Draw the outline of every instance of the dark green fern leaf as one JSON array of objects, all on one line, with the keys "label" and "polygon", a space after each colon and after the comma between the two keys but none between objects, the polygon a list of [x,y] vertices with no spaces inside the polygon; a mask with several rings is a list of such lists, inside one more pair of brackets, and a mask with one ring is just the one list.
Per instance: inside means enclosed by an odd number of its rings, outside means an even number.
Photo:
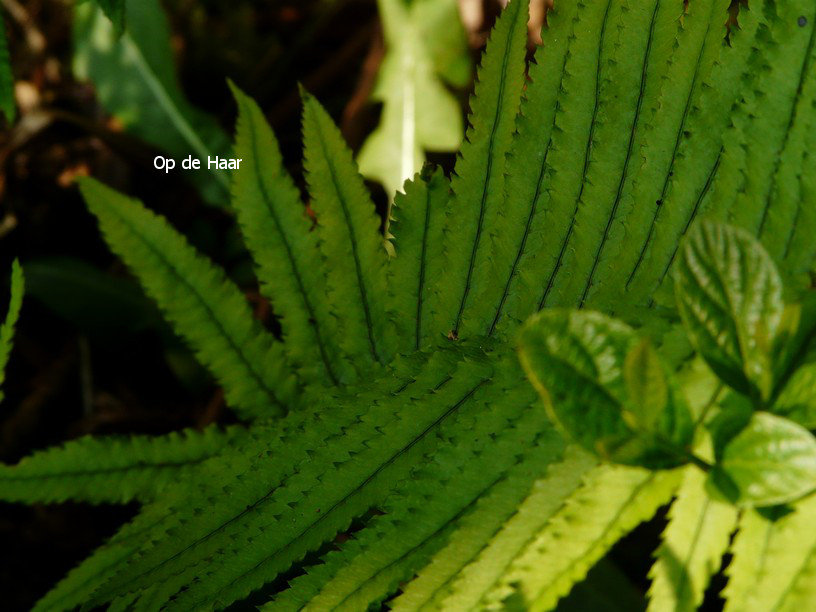
[{"label": "dark green fern leaf", "polygon": [[191,477],[195,468],[230,445],[243,431],[237,427],[223,432],[214,426],[200,432],[188,430],[181,434],[173,433],[166,436],[102,437],[86,437],[66,443],[63,447],[38,452],[24,459],[17,466],[0,466],[0,500],[31,503],[38,502],[50,503],[71,500],[93,503],[125,503],[135,499],[145,502],[155,499],[169,486]]},{"label": "dark green fern leaf", "polygon": [[247,419],[280,415],[293,403],[294,378],[286,370],[281,345],[254,320],[245,298],[224,273],[197,253],[164,221],[135,201],[125,197],[93,180],[86,180],[81,183],[83,194],[92,212],[98,217],[103,233],[140,279],[150,296],[155,299],[179,332],[195,350],[201,360],[224,386],[228,400],[241,417]]}]

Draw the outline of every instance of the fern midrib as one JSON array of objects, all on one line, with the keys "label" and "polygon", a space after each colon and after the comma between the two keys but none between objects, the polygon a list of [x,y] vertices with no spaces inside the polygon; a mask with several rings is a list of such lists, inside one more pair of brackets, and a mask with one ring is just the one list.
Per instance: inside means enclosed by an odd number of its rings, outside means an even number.
[{"label": "fern midrib", "polygon": [[[556,126],[556,120],[558,116],[558,100],[556,100],[556,108],[553,114],[553,119],[548,140],[542,160],[538,178],[536,184],[536,189],[531,203],[530,210],[520,245],[506,283],[495,315],[488,333],[488,337],[492,337],[498,324],[503,309],[509,294],[512,281],[525,250],[531,227],[537,211],[539,198],[541,194],[547,167],[547,161],[553,140],[552,134]],[[559,91],[561,90],[565,76],[565,70],[569,52],[564,52],[559,81]]]},{"label": "fern midrib", "polygon": [[637,132],[643,100],[645,94],[648,68],[655,26],[660,0],[655,0],[655,5],[651,19],[650,26],[643,63],[639,92],[634,116],[621,175],[614,202],[590,270],[587,281],[578,305],[579,309],[584,307],[590,289],[610,231],[617,214],[627,177],[629,165]]},{"label": "fern midrib", "polygon": [[676,598],[678,602],[682,602],[684,596],[685,597],[686,591],[690,589],[690,578],[688,570],[692,558],[696,550],[705,520],[706,513],[711,502],[710,498],[706,497],[704,505],[697,519],[694,532],[689,550],[686,555],[681,574],[680,581],[676,589]]},{"label": "fern midrib", "polygon": [[600,98],[602,62],[601,61],[606,28],[611,4],[611,0],[607,0],[599,38],[594,106],[589,131],[589,135],[587,143],[581,181],[569,227],[561,247],[554,267],[551,273],[542,297],[539,302],[538,311],[542,310],[545,306],[548,297],[562,264],[566,249],[573,233],[577,215],[583,194],[590,162]]},{"label": "fern midrib", "polygon": [[205,462],[220,452],[220,450],[206,456],[184,461],[171,461],[155,462],[141,461],[125,466],[116,466],[93,469],[81,469],[51,473],[41,473],[30,475],[6,477],[2,472],[7,467],[13,470],[23,466],[0,466],[0,482],[22,482],[86,476],[93,476],[150,469],[157,469],[180,468]]},{"label": "fern midrib", "polygon": [[[722,157],[723,151],[722,146],[716,160],[696,201],[692,211],[680,236],[686,235],[695,218],[713,183],[718,171]],[[681,245],[682,241],[678,240],[676,245],[670,258],[658,280],[657,287],[661,286],[667,277]],[[653,307],[655,303],[654,292],[653,292],[648,304],[649,309]]]},{"label": "fern midrib", "polygon": [[[683,114],[662,188],[659,200],[661,204],[657,206],[651,221],[647,235],[636,262],[625,285],[625,290],[628,290],[632,282],[644,260],[647,251],[650,244],[665,201],[680,145],[691,109],[702,60],[708,41],[712,19],[710,13],[706,30],[696,62],[695,69],[686,102]],[[716,0],[711,3],[711,12],[716,5]]]},{"label": "fern midrib", "polygon": [[431,203],[433,199],[431,196],[431,185],[429,183],[425,185],[426,191],[426,201],[420,257],[420,267],[418,285],[417,301],[416,320],[416,336],[415,349],[419,350],[421,346],[422,314],[423,304],[423,296],[425,280],[427,251],[427,243],[430,221],[430,213]]},{"label": "fern midrib", "polygon": [[[127,535],[118,539],[119,533],[115,535],[96,551],[100,551],[107,547],[125,545],[130,541],[150,531],[162,522],[164,518],[159,518],[148,525],[133,533]],[[95,576],[92,576],[79,584],[75,584],[72,589],[51,603],[56,604],[66,600],[95,580]],[[101,568],[102,571],[115,569],[116,566],[127,553],[123,553],[123,555],[119,558]],[[131,543],[132,548],[131,553],[138,549],[141,544],[135,543]],[[132,525],[130,522],[126,527]]]},{"label": "fern midrib", "polygon": [[[606,521],[606,525],[599,536],[595,538],[590,545],[593,547],[603,540],[616,527],[618,522],[629,506],[642,490],[654,480],[656,474],[652,473],[632,491],[624,503],[622,503],[611,520]],[[560,572],[549,580],[549,585],[545,587],[545,590],[557,584],[564,576],[568,576],[578,564],[585,560],[586,556],[585,554],[574,559]],[[540,593],[536,595],[536,600],[540,595]]]},{"label": "fern midrib", "polygon": [[[790,230],[786,239],[782,259],[783,261],[787,259],[790,253],[790,248],[796,233],[796,229],[799,225],[802,208],[802,202],[805,198],[801,196],[802,190],[802,180],[804,173],[800,173],[798,178],[800,197],[797,202],[796,210]],[[803,154],[803,167],[806,167],[808,161],[811,156],[809,151],[805,150]]]},{"label": "fern midrib", "polygon": [[455,321],[453,331],[457,335],[471,287],[476,258],[480,242],[486,208],[489,186],[491,181],[495,142],[501,115],[504,107],[504,91],[506,87],[508,61],[515,33],[515,23],[508,33],[502,60],[501,75],[499,83],[498,100],[487,148],[487,165],[480,206],[475,238],[471,253],[464,291]]},{"label": "fern midrib", "polygon": [[[328,357],[314,308],[305,289],[300,271],[291,246],[272,203],[265,181],[261,178],[257,183],[267,210],[275,225],[283,245],[300,294],[308,314],[308,321],[310,322],[321,357],[332,383],[336,386],[339,382]],[[263,177],[263,173],[259,164],[260,155],[258,149],[256,125],[252,111],[245,114],[250,125],[249,131],[253,165],[256,176]]]},{"label": "fern midrib", "polygon": [[423,540],[406,551],[397,558],[381,568],[344,597],[335,607],[339,609],[347,600],[364,587],[366,583],[373,580],[389,568],[402,561],[440,535],[451,525],[460,519],[479,502],[481,498],[485,495],[499,483],[506,478],[506,474],[502,474],[497,477],[487,486],[481,490],[462,508],[451,517],[447,519],[432,533],[427,536]]},{"label": "fern midrib", "polygon": [[757,234],[758,236],[762,235],[764,229],[773,195],[777,177],[781,164],[784,152],[788,145],[790,136],[797,114],[797,109],[804,87],[806,77],[808,73],[808,68],[816,39],[816,20],[812,20],[813,22],[806,53],[803,60],[796,92],[790,110],[783,143],[776,156],[771,174],[763,208],[763,212]]},{"label": "fern midrib", "polygon": [[215,315],[215,313],[195,286],[190,283],[187,278],[178,273],[171,263],[159,249],[144,235],[133,226],[111,206],[105,207],[122,222],[164,265],[174,278],[183,285],[192,293],[211,321],[236,355],[251,377],[267,396],[285,415],[287,408],[275,395],[249,361]]},{"label": "fern midrib", "polygon": [[340,184],[337,178],[331,155],[327,149],[324,135],[319,121],[315,121],[314,125],[319,137],[318,139],[331,179],[337,199],[340,205],[349,235],[354,263],[358,287],[360,293],[371,353],[377,363],[383,363],[378,352],[373,334],[373,326],[367,292],[364,282],[358,249],[357,239],[351,219],[346,200],[340,188]]},{"label": "fern midrib", "polygon": [[[476,560],[492,543],[495,536],[500,533],[505,524],[512,518],[508,517],[504,523],[497,526],[477,549],[465,559],[461,566],[462,570]],[[430,592],[426,601],[433,601],[438,594],[461,575],[461,570],[450,575],[441,583]],[[495,582],[495,581],[488,585],[482,585],[482,594],[479,599],[481,601],[484,595]],[[496,486],[501,480],[505,480],[507,476],[502,479],[498,480],[491,486]],[[504,564],[504,569],[513,561],[510,559],[507,564]]]},{"label": "fern midrib", "polygon": [[[328,518],[339,507],[360,491],[380,473],[417,444],[445,419],[456,411],[470,399],[473,395],[488,379],[482,379],[479,383],[410,442],[386,461],[381,463],[373,473],[334,503],[329,509],[307,525],[300,531],[290,537],[288,542],[276,550],[269,553],[269,557],[282,552],[299,540],[303,535]],[[177,558],[194,547],[207,540],[249,513],[257,510],[278,489],[277,485],[252,503],[247,505],[242,511],[222,523],[169,557],[133,576],[118,586],[117,592],[121,592],[144,575],[154,572]],[[265,559],[248,570],[244,571],[241,575],[234,577],[233,581],[237,581],[258,568],[269,559]]]},{"label": "fern midrib", "polygon": [[[324,521],[337,509],[362,490],[384,470],[395,462],[426,437],[429,433],[460,408],[471,398],[482,385],[490,379],[483,379],[458,401],[417,436],[408,444],[383,463],[361,483],[335,503],[324,513],[294,536],[282,547],[272,552],[269,556],[285,551],[316,525]],[[264,559],[233,579],[233,583],[237,581],[260,568],[269,559]],[[214,597],[216,598],[225,587],[221,587]]]}]

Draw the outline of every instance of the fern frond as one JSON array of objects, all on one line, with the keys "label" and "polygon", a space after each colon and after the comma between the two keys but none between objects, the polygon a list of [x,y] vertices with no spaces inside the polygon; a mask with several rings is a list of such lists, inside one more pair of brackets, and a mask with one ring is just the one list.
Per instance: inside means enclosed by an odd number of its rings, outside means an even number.
[{"label": "fern frond", "polygon": [[[323,563],[308,569],[306,575],[293,581],[291,588],[279,596],[270,609],[300,609],[308,604],[311,609],[358,609],[372,602],[382,601],[424,564],[451,537],[477,546],[494,533],[528,490],[536,476],[561,455],[564,444],[550,424],[540,419],[534,396],[517,384],[521,372],[516,364],[506,364],[497,370],[492,386],[501,386],[509,405],[490,404],[477,417],[463,412],[455,427],[446,430],[446,442],[428,463],[418,468],[407,481],[390,496],[381,508],[385,514],[376,517],[337,552],[328,554]],[[446,496],[435,495],[442,486],[452,493]]]},{"label": "fern frond", "polygon": [[669,524],[663,534],[662,542],[657,554],[657,559],[650,572],[652,583],[649,593],[649,609],[656,612],[665,610],[694,611],[702,603],[705,591],[712,576],[718,571],[730,541],[730,536],[736,525],[738,513],[735,507],[727,503],[712,499],[705,490],[706,473],[693,466],[684,469],[683,480],[669,514]]},{"label": "fern frond", "polygon": [[[434,313],[430,310],[432,298],[430,292],[441,280],[444,272],[442,262],[442,242],[445,217],[445,209],[450,197],[450,183],[439,169],[432,171],[428,166],[417,179],[406,183],[404,194],[398,193],[394,201],[390,229],[396,254],[389,262],[388,271],[389,295],[400,351],[407,352],[420,349],[441,339],[442,335],[430,325]],[[439,334],[439,338],[434,338],[434,333]]]},{"label": "fern frond", "polygon": [[75,610],[89,601],[94,592],[125,566],[130,558],[151,536],[167,517],[163,504],[153,504],[147,506],[130,522],[125,525],[112,537],[66,576],[48,593],[36,603],[32,612],[67,612]]},{"label": "fern frond", "polygon": [[[540,531],[565,500],[581,483],[584,476],[596,463],[593,457],[573,445],[567,449],[562,459],[546,467],[545,475],[509,499],[507,508],[495,501],[501,511],[488,516],[474,512],[470,525],[452,534],[448,543],[403,591],[402,595],[393,602],[392,608],[405,612],[418,609],[475,609],[484,603],[483,598],[501,578],[512,561]],[[486,509],[490,509],[489,498],[484,503]],[[544,469],[540,468],[536,475],[540,476]]]},{"label": "fern frond", "polygon": [[393,354],[395,341],[393,329],[387,316],[386,252],[379,219],[350,151],[336,126],[323,108],[311,95],[302,90],[303,111],[304,165],[312,199],[311,205],[317,216],[317,232],[320,251],[330,264],[327,268],[328,278],[327,288],[329,305],[338,321],[337,337],[341,347],[357,367],[360,375],[369,375],[370,364],[387,364]]},{"label": "fern frond", "polygon": [[[266,584],[304,555],[349,526],[350,521],[378,503],[446,438],[445,431],[457,425],[462,415],[482,412],[489,395],[492,367],[478,351],[462,354],[457,350],[430,360],[414,380],[398,393],[380,393],[382,399],[366,404],[351,398],[333,411],[320,410],[298,425],[283,445],[271,445],[266,430],[253,446],[215,460],[208,471],[226,475],[226,481],[204,474],[192,500],[182,495],[170,510],[174,523],[166,527],[173,536],[163,538],[134,556],[126,569],[101,591],[95,605],[112,600],[140,602],[135,607],[152,609],[172,600],[168,609],[200,608],[221,601],[233,601]],[[299,412],[280,422],[286,432],[288,420],[298,424]],[[220,499],[214,507],[208,499]],[[310,442],[302,446],[299,436]]]},{"label": "fern frond", "polygon": [[190,476],[193,469],[220,451],[243,432],[242,428],[234,427],[224,431],[214,426],[199,432],[189,430],[164,436],[102,437],[84,437],[61,446],[37,452],[25,458],[15,466],[0,465],[0,500],[12,502],[51,503],[69,500],[92,503],[126,503],[132,500],[146,501],[151,500],[168,487]]},{"label": "fern frond", "polygon": [[454,198],[449,210],[445,232],[445,277],[436,289],[440,301],[434,326],[438,333],[467,337],[485,334],[489,323],[482,314],[470,315],[470,306],[478,312],[479,296],[492,281],[484,245],[489,242],[494,220],[503,204],[505,157],[510,147],[524,82],[524,60],[526,48],[529,0],[512,0],[501,14],[492,32],[479,69],[475,92],[471,99],[470,123],[452,179]]},{"label": "fern frond", "polygon": [[486,606],[515,605],[534,610],[549,610],[573,585],[584,577],[588,571],[618,539],[643,521],[650,519],[659,508],[670,500],[679,483],[680,471],[648,472],[642,469],[619,466],[602,465],[588,473],[582,486],[566,500],[564,505],[547,524],[513,561],[501,579],[485,598]]},{"label": "fern frond", "polygon": [[[485,304],[495,308],[488,334],[507,329],[512,331],[528,316],[537,310],[541,289],[539,276],[530,272],[543,265],[537,259],[545,256],[547,245],[554,242],[552,216],[546,213],[545,204],[550,195],[546,182],[550,152],[558,154],[552,147],[557,132],[564,127],[559,124],[559,115],[563,116],[565,100],[576,94],[576,88],[590,85],[590,79],[575,77],[595,71],[596,54],[589,53],[586,45],[595,44],[587,39],[584,43],[574,35],[576,28],[591,28],[594,18],[603,14],[603,3],[593,3],[586,7],[578,2],[567,2],[553,7],[547,14],[549,27],[542,30],[543,46],[538,49],[529,70],[529,82],[522,100],[512,147],[508,154],[504,204],[495,219],[498,229],[491,238],[491,245],[495,252],[492,263],[498,283],[494,283],[493,292],[484,291]],[[586,113],[585,105],[570,105],[570,117]],[[589,94],[581,90],[578,95]]]},{"label": "fern frond", "polygon": [[79,185],[90,210],[97,216],[103,233],[112,249],[121,256],[142,283],[148,293],[159,305],[176,330],[193,348],[201,361],[224,387],[227,401],[241,418],[250,419],[283,414],[294,401],[294,378],[287,372],[280,344],[255,320],[243,295],[221,270],[200,255],[163,219],[132,200],[93,180],[85,179]]},{"label": "fern frond", "polygon": [[236,133],[235,155],[243,159],[247,169],[234,173],[232,205],[237,212],[243,234],[258,266],[258,276],[265,294],[269,297],[276,314],[280,317],[285,344],[284,349],[305,380],[318,381],[326,378],[332,383],[350,379],[350,364],[340,360],[331,320],[322,291],[326,281],[326,264],[318,255],[317,239],[297,188],[285,169],[277,141],[257,104],[232,84],[239,111]]},{"label": "fern frond", "polygon": [[[731,549],[733,560],[726,570],[729,580],[724,592],[727,612],[737,612],[745,610],[798,610],[810,609],[814,605],[813,584],[813,558],[816,551],[816,531],[812,528],[816,517],[816,495],[811,495],[793,504],[791,513],[778,512],[773,517],[774,509],[764,515],[752,510],[745,511],[739,522],[739,530]],[[805,605],[797,609],[796,604]]]},{"label": "fern frond", "polygon": [[0,404],[4,397],[2,387],[5,380],[5,370],[11,350],[15,327],[17,323],[22,305],[25,283],[23,270],[17,259],[12,264],[9,306],[3,323],[0,327]]},{"label": "fern frond", "polygon": [[[776,198],[776,179],[785,178],[785,171],[800,172],[801,139],[807,134],[816,115],[816,80],[811,69],[816,39],[816,6],[806,0],[796,0],[782,3],[766,2],[761,7],[765,22],[758,36],[761,43],[761,52],[757,58],[760,69],[746,85],[744,95],[745,102],[732,114],[732,137],[726,141],[722,172],[731,179],[713,194],[713,200],[720,210],[732,222],[757,234],[775,259],[782,254],[795,212],[796,201]],[[763,70],[768,66],[774,66],[772,71]]]}]

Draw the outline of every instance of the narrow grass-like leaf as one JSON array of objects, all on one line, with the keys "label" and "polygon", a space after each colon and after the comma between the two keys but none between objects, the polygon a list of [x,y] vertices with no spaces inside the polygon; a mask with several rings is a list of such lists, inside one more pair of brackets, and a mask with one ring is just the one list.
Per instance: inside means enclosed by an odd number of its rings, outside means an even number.
[{"label": "narrow grass-like leaf", "polygon": [[20,313],[25,287],[24,273],[19,261],[15,260],[12,265],[9,306],[3,322],[0,326],[0,404],[3,399],[2,386],[5,380],[5,370],[12,347],[14,332]]},{"label": "narrow grass-like leaf", "polygon": [[90,2],[75,6],[73,67],[77,78],[90,80],[94,85],[101,104],[130,132],[175,158],[180,169],[181,160],[191,155],[201,160],[201,171],[187,173],[187,177],[197,186],[203,198],[210,204],[226,207],[229,196],[229,177],[226,171],[209,168],[208,157],[228,157],[229,139],[212,117],[193,107],[187,100],[179,85],[175,72],[169,25],[160,0],[106,0],[111,6],[120,5],[127,11],[127,30],[119,36],[107,18]]}]

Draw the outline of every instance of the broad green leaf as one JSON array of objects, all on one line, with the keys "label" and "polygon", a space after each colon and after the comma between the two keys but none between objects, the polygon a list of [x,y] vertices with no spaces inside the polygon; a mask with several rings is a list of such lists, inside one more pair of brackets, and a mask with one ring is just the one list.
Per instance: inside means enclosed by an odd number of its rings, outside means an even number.
[{"label": "broad green leaf", "polygon": [[[586,311],[545,310],[530,319],[521,332],[519,353],[522,363],[532,382],[540,392],[551,419],[583,447],[606,459],[621,463],[662,468],[679,465],[688,460],[688,449],[692,436],[691,416],[686,405],[678,395],[658,385],[658,393],[666,391],[651,404],[643,395],[643,386],[650,386],[640,378],[655,378],[655,373],[637,369],[638,338],[630,327],[603,314]],[[650,355],[646,359],[652,370],[663,367]],[[627,374],[626,361],[634,350],[635,354]],[[636,385],[634,397],[631,386]]]},{"label": "broad green leaf", "polygon": [[769,399],[773,389],[774,377],[772,359],[772,348],[783,318],[782,283],[773,261],[757,240],[743,230],[710,222],[704,222],[697,225],[685,242],[675,271],[677,304],[692,343],[714,371],[728,384],[737,390],[763,400]]},{"label": "broad green leaf", "polygon": [[12,343],[15,326],[19,317],[22,304],[25,282],[22,268],[16,259],[12,264],[11,283],[10,292],[11,296],[7,312],[3,323],[0,327],[0,404],[3,399],[2,385],[5,379],[5,370],[12,347]]},{"label": "broad green leaf", "polygon": [[711,473],[712,483],[736,503],[742,506],[771,506],[791,502],[816,489],[816,438],[801,426],[785,418],[758,411],[751,419],[747,426],[731,440],[721,452],[721,456]]},{"label": "broad green leaf", "polygon": [[11,123],[16,116],[16,107],[14,91],[14,80],[11,66],[11,62],[6,34],[6,29],[3,15],[4,9],[0,8],[0,111],[4,116],[6,122]]},{"label": "broad green leaf", "polygon": [[104,13],[110,20],[114,26],[114,30],[119,36],[124,32],[126,20],[126,0],[95,0]]},{"label": "broad green leaf", "polygon": [[677,498],[669,512],[669,523],[663,534],[656,561],[649,572],[652,582],[649,592],[649,609],[658,612],[672,610],[678,612],[693,612],[702,602],[711,577],[716,574],[721,565],[723,556],[729,546],[730,536],[736,525],[738,511],[733,505],[710,497],[704,487],[706,475],[694,465],[684,469],[683,482],[677,493]]},{"label": "broad green leaf", "polygon": [[229,196],[229,176],[225,170],[208,169],[207,159],[211,156],[228,157],[229,139],[213,118],[196,109],[186,100],[175,75],[169,27],[159,0],[125,0],[128,19],[127,31],[118,37],[109,20],[91,3],[80,4],[75,9],[74,34],[75,47],[73,66],[77,78],[90,80],[94,84],[100,103],[121,123],[125,130],[162,150],[165,154],[175,158],[177,163],[175,172],[181,172],[181,161],[189,155],[201,160],[201,170],[186,172],[186,176],[198,187],[202,196],[208,203],[226,207]]},{"label": "broad green leaf", "polygon": [[810,431],[816,429],[816,362],[810,361],[795,371],[786,384],[770,409],[773,413],[783,416],[801,425]]},{"label": "broad green leaf", "polygon": [[382,183],[390,197],[402,189],[404,181],[421,169],[425,151],[455,151],[461,143],[464,129],[459,102],[446,88],[435,62],[434,52],[437,39],[444,38],[450,45],[448,53],[460,53],[460,58],[446,58],[445,68],[463,58],[466,66],[468,57],[465,34],[458,17],[458,8],[455,0],[417,0],[407,3],[402,0],[377,0],[385,37],[386,51],[371,98],[383,104],[380,124],[363,145],[358,158],[361,173]]},{"label": "broad green leaf", "polygon": [[779,395],[786,386],[789,380],[802,364],[813,360],[813,341],[816,330],[816,291],[808,289],[798,303],[787,304],[785,308],[773,351],[773,360],[775,375],[775,395]]}]

